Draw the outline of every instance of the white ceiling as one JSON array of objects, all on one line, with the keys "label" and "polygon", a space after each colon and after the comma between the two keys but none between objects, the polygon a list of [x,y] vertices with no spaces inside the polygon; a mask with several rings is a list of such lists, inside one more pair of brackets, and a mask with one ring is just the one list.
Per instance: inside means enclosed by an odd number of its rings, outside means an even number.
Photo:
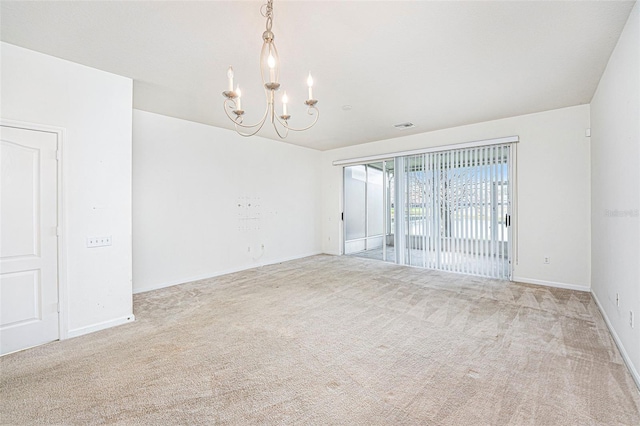
[{"label": "white ceiling", "polygon": [[[293,125],[302,126],[311,118],[305,115],[306,79],[309,69],[314,77],[314,96],[319,99],[320,121],[311,130],[289,135],[287,142],[323,150],[574,105],[589,103],[634,2],[630,1],[484,1],[274,1],[274,33],[281,60],[281,82],[289,94]],[[16,2],[1,1],[1,40],[134,79],[134,108],[231,129],[222,107],[227,67],[232,64],[242,90],[247,122],[261,118],[265,106],[258,65],[264,21],[259,11],[263,1],[199,1]],[[391,125],[410,120],[417,127],[399,131]],[[259,135],[277,140],[274,130],[266,126]],[[343,111],[342,105],[352,105],[351,111]]]}]

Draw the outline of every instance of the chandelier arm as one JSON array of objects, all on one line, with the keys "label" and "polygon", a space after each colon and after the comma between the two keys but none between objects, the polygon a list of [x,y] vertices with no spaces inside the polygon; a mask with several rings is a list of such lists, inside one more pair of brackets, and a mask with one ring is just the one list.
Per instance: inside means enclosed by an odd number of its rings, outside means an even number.
[{"label": "chandelier arm", "polygon": [[[288,135],[289,133],[289,129],[288,127],[278,116],[274,114],[272,117],[272,124],[277,134],[281,139],[285,139]],[[284,129],[284,136],[281,134],[278,128],[277,124],[280,124]]]},{"label": "chandelier arm", "polygon": [[[242,125],[236,122],[234,122],[235,128],[236,133],[237,133],[241,136],[245,137],[249,137],[253,136],[259,132],[262,128],[266,120],[263,120],[260,124],[259,122],[259,127],[254,131],[250,133],[245,133],[241,132],[238,128],[238,126],[242,126]],[[242,127],[246,127],[248,126],[244,126]],[[256,126],[258,125],[257,123]]]},{"label": "chandelier arm", "polygon": [[[241,116],[236,117],[236,120],[232,120],[234,123],[234,127],[237,134],[244,137],[248,137],[253,136],[259,132],[263,127],[267,117],[266,112],[261,121],[251,126],[247,125],[243,125],[242,123],[237,121],[239,118],[241,121]],[[238,127],[247,128],[252,128],[257,127],[256,130],[249,133],[243,133]],[[228,113],[226,114],[231,118]]]},{"label": "chandelier arm", "polygon": [[[285,129],[284,136],[281,134],[275,122],[273,124],[274,129],[279,137],[282,139],[284,139],[288,136],[289,130],[285,125],[284,127]],[[280,121],[278,118],[278,122]],[[280,124],[282,124],[281,122]]]},{"label": "chandelier arm", "polygon": [[228,117],[228,118],[232,120],[236,126],[241,126],[239,127],[250,129],[258,126],[262,127],[268,115],[269,109],[270,109],[268,104],[267,108],[263,116],[259,121],[254,124],[248,125],[242,123],[242,121],[238,121],[239,116],[235,117],[234,119],[231,115],[227,110],[227,108],[232,110],[235,108],[229,105],[230,99],[226,99],[224,102],[224,105],[226,108],[224,108],[225,113]]},{"label": "chandelier arm", "polygon": [[[289,130],[298,132],[307,130],[314,126],[318,120],[319,116],[319,110],[314,106],[308,108],[308,112],[306,112],[310,115],[315,115],[315,119],[314,120],[311,124],[306,127],[302,128],[295,128],[287,124],[286,121],[281,120],[280,118],[276,116],[277,119],[280,124],[284,127]],[[311,110],[315,110],[315,114],[311,111]]]}]

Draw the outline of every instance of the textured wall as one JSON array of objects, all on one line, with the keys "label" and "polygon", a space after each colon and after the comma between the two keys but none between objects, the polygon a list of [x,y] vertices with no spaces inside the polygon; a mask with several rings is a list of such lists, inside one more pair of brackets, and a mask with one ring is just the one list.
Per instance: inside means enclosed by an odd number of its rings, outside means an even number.
[{"label": "textured wall", "polygon": [[[592,284],[593,290],[619,342],[624,348],[635,369],[635,377],[640,386],[640,321],[635,317],[635,329],[629,325],[630,310],[640,316],[640,92],[640,27],[639,23],[640,7],[636,4],[614,51],[591,104],[592,134],[591,140],[592,200],[592,237],[594,242],[592,253]],[[615,302],[619,294],[619,307]]]},{"label": "textured wall", "polygon": [[321,249],[320,235],[318,151],[257,137],[244,138],[231,131],[142,111],[134,110],[133,157],[133,199],[134,292],[137,292],[319,253]]}]

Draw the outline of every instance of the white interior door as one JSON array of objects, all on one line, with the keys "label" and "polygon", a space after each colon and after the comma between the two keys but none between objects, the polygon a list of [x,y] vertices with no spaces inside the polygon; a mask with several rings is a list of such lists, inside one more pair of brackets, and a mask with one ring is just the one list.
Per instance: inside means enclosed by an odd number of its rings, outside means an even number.
[{"label": "white interior door", "polygon": [[0,126],[1,147],[0,152],[1,163],[0,230],[0,354],[5,354],[59,339],[58,291],[57,208],[57,134],[47,132]]}]

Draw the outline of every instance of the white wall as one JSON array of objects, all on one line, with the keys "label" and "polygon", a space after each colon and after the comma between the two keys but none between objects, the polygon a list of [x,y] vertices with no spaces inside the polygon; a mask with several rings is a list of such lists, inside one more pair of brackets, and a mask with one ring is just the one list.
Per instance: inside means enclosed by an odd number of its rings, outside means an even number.
[{"label": "white wall", "polygon": [[[640,387],[640,319],[636,317],[634,329],[629,324],[629,311],[640,316],[640,70],[640,6],[636,3],[600,82],[591,104],[592,130],[591,144],[592,198],[592,237],[594,242],[592,250],[592,290],[597,299],[614,335],[631,365],[636,381]],[[620,307],[616,306],[616,292],[620,298]]]},{"label": "white wall", "polygon": [[[517,135],[521,138],[518,147],[518,243],[519,251],[518,262],[514,268],[514,278],[518,281],[586,290],[590,289],[590,209],[589,140],[584,134],[589,125],[589,105],[584,105],[487,122],[343,148],[324,152],[322,162],[323,184],[323,249],[326,253],[339,254],[342,228],[340,218],[342,194],[341,167],[331,165],[332,161],[393,152]],[[543,264],[543,256],[550,256],[551,264]]]},{"label": "white wall", "polygon": [[[132,80],[1,42],[1,118],[66,128],[63,144],[63,236],[65,256],[61,276],[67,278],[61,282],[63,319],[62,337],[79,335],[132,320],[131,173]],[[112,236],[113,245],[109,247],[87,249],[86,236]]]},{"label": "white wall", "polygon": [[138,292],[309,255],[321,253],[320,228],[319,166],[320,152],[258,137],[244,138],[232,131],[146,112],[134,110],[133,143],[133,198],[134,292]]}]

